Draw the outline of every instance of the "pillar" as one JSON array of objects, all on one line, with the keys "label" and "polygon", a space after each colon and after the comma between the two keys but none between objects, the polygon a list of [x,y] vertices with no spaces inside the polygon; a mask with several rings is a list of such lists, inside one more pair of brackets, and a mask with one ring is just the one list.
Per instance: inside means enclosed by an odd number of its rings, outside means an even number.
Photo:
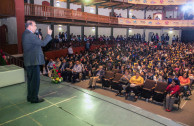
[{"label": "pillar", "polygon": [[53,24],[52,22],[50,27],[52,31],[52,35],[51,35],[53,39],[54,37],[54,29],[55,31],[54,26],[54,22]]},{"label": "pillar", "polygon": [[67,24],[67,40],[70,41],[70,26],[71,25]]},{"label": "pillar", "polygon": [[70,9],[70,0],[67,0],[67,9]]},{"label": "pillar", "polygon": [[98,37],[98,27],[96,25],[95,30],[95,34],[97,40]]},{"label": "pillar", "polygon": [[24,0],[15,0],[15,10],[16,20],[17,24],[16,22],[17,28],[17,33],[18,47],[18,53],[22,53],[22,35],[25,29],[25,23],[24,8]]},{"label": "pillar", "polygon": [[113,27],[111,27],[111,38],[113,38]]},{"label": "pillar", "polygon": [[54,8],[54,0],[50,0],[50,6],[53,6]]},{"label": "pillar", "polygon": [[98,5],[96,5],[96,13],[98,16]]},{"label": "pillar", "polygon": [[131,9],[127,8],[127,18],[129,18],[129,10]]},{"label": "pillar", "polygon": [[83,42],[84,39],[84,26],[81,26],[81,38]]}]

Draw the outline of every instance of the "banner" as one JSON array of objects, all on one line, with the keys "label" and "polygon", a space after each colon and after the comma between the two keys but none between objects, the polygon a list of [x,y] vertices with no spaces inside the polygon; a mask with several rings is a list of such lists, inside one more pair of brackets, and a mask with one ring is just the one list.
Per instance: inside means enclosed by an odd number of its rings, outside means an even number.
[{"label": "banner", "polygon": [[156,26],[161,27],[159,26],[164,27],[194,27],[194,20],[156,20],[140,19],[136,19],[122,18],[118,18],[118,24],[126,25],[139,26]]},{"label": "banner", "polygon": [[138,4],[153,5],[182,5],[190,2],[194,2],[194,0],[128,0],[128,3],[134,4]]}]

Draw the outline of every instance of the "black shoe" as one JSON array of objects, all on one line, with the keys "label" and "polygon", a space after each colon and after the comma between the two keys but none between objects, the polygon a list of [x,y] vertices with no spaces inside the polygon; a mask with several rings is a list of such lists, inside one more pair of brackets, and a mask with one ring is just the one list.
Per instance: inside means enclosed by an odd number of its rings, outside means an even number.
[{"label": "black shoe", "polygon": [[27,102],[31,102],[31,99],[27,98]]},{"label": "black shoe", "polygon": [[35,101],[31,101],[31,103],[39,103],[44,102],[44,99],[39,98],[39,99]]},{"label": "black shoe", "polygon": [[91,84],[88,88],[92,88]]},{"label": "black shoe", "polygon": [[133,101],[136,102],[137,100],[136,96]]}]

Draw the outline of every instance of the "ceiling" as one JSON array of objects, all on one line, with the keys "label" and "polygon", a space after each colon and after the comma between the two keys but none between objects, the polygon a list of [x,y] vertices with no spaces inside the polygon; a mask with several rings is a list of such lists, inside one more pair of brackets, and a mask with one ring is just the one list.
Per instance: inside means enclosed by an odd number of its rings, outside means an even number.
[{"label": "ceiling", "polygon": [[[163,6],[151,5],[153,6],[145,5],[136,5],[125,2],[121,2],[109,0],[69,0],[71,4],[72,3],[80,5],[84,4],[86,6],[94,6],[98,5],[99,8],[108,8],[110,9],[114,7],[116,9],[128,9],[126,8],[137,10],[145,10],[143,9],[150,10],[161,10],[165,8],[163,7],[168,8],[171,10],[178,7],[179,6]],[[59,0],[62,2],[67,2],[67,0]]]}]

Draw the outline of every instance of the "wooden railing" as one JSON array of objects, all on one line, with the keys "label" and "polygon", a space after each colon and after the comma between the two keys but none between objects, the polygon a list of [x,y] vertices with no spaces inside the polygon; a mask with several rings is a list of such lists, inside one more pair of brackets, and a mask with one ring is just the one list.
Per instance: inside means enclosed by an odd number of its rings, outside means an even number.
[{"label": "wooden railing", "polygon": [[105,16],[93,14],[88,13],[84,12],[82,12],[70,9],[60,8],[56,7],[46,6],[31,4],[25,4],[25,16],[33,16],[48,17],[57,18],[72,19],[88,21],[95,22],[103,23],[107,23],[118,24],[118,19],[114,17]]},{"label": "wooden railing", "polygon": [[121,18],[119,18],[99,15],[83,12],[78,11],[70,9],[61,8],[48,6],[37,5],[31,4],[25,4],[25,16],[29,16],[48,17],[55,18],[68,19],[72,19],[89,22],[103,23],[108,24],[124,25],[137,26],[160,27],[194,27],[194,20],[158,20],[140,19]]}]

